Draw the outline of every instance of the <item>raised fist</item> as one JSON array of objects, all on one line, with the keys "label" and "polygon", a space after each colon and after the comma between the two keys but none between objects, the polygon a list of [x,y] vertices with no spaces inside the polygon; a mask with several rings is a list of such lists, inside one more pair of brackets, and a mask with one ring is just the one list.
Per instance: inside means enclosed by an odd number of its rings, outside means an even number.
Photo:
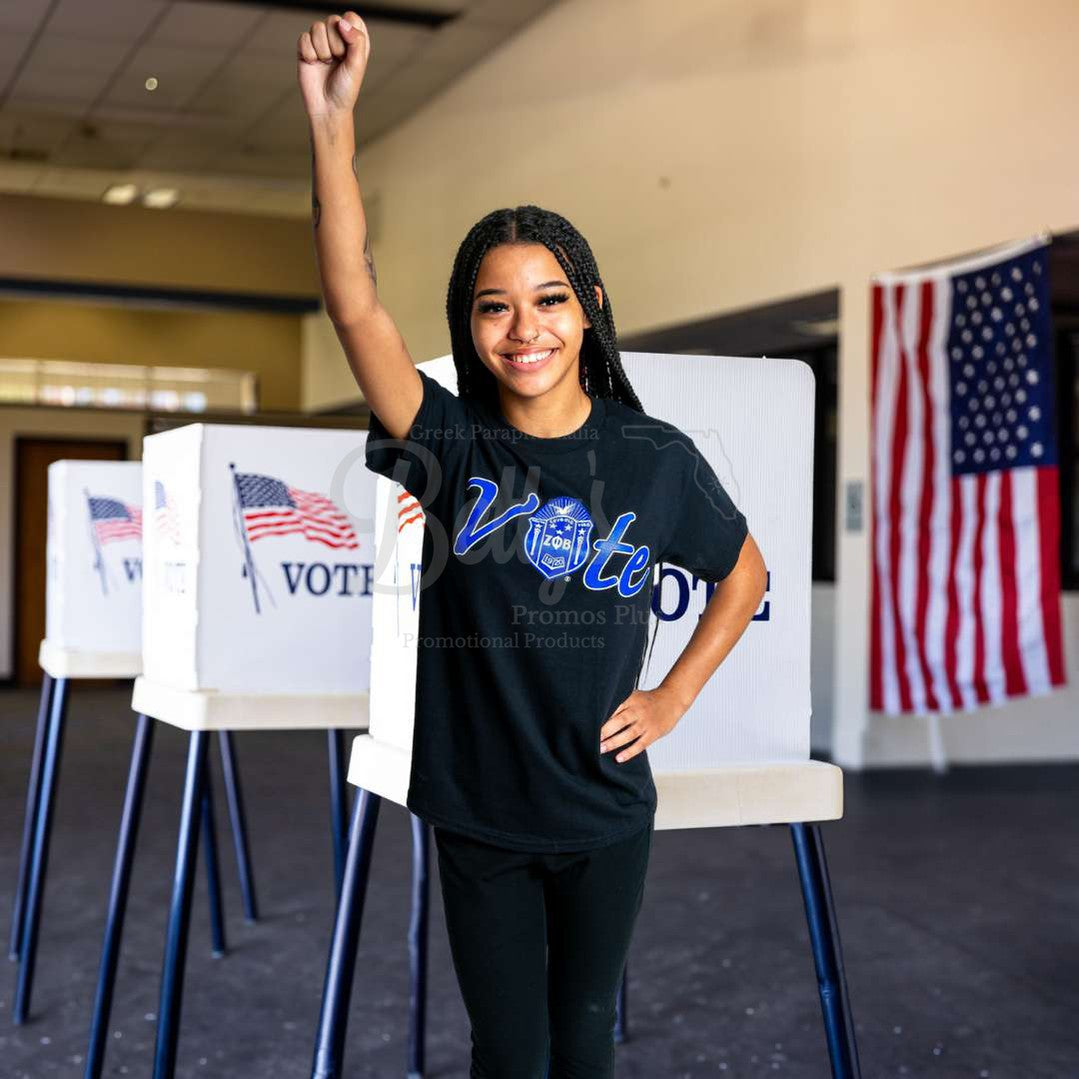
[{"label": "raised fist", "polygon": [[323,21],[316,21],[300,37],[298,43],[298,79],[308,117],[312,120],[338,113],[351,114],[358,96],[370,53],[370,39],[364,22],[356,13],[349,11],[343,16],[332,15]]}]

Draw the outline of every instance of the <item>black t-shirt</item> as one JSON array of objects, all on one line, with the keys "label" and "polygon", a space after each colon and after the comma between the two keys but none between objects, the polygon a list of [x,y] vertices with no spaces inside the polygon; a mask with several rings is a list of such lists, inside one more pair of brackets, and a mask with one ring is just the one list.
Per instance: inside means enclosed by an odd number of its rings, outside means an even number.
[{"label": "black t-shirt", "polygon": [[703,580],[719,581],[733,569],[747,532],[746,521],[691,438],[674,426],[608,398],[592,396],[592,412],[581,429],[559,438],[540,438],[521,432],[481,404],[462,400],[421,370],[424,399],[404,442],[393,439],[372,412],[366,452],[366,466],[401,483],[425,508],[414,733],[407,807],[423,820],[501,846],[540,853],[582,850],[613,843],[646,825],[656,809],[656,794],[646,750],[619,764],[614,758],[624,747],[599,753],[600,728],[635,688],[647,640],[656,561],[682,566]]}]

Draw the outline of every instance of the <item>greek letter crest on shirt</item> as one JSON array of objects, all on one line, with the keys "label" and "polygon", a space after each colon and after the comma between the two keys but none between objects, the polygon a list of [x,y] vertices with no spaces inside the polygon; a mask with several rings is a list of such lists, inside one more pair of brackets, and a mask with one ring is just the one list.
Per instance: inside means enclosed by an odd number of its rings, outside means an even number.
[{"label": "greek letter crest on shirt", "polygon": [[585,562],[589,553],[589,541],[593,525],[587,509],[578,499],[567,496],[560,496],[551,499],[529,518],[529,526],[525,542],[525,553],[532,565],[546,578],[550,579],[573,572]]}]

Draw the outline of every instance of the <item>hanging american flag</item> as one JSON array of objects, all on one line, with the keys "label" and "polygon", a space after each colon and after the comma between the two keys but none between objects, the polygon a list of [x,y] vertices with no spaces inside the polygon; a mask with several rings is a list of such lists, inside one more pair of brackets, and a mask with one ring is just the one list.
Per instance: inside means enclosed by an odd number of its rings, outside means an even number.
[{"label": "hanging american flag", "polygon": [[179,525],[177,515],[174,507],[168,496],[163,482],[155,479],[154,484],[155,503],[154,520],[156,530],[167,538],[173,543],[179,545],[180,541]]},{"label": "hanging american flag", "polygon": [[872,596],[870,658],[870,708],[890,713],[948,713],[1045,693],[1065,683],[1060,606],[1058,449],[1054,417],[1054,387],[1046,239],[1039,237],[974,259],[912,273],[877,275],[872,288],[871,452],[872,456]]},{"label": "hanging american flag", "polygon": [[141,540],[142,532],[142,515],[140,507],[130,505],[114,498],[90,496],[88,499],[90,520],[100,544],[129,539]]},{"label": "hanging american flag", "polygon": [[247,535],[252,542],[268,536],[298,534],[332,548],[354,549],[359,547],[359,541],[348,519],[328,497],[288,486],[281,480],[264,475],[236,472],[235,476],[236,488]]}]

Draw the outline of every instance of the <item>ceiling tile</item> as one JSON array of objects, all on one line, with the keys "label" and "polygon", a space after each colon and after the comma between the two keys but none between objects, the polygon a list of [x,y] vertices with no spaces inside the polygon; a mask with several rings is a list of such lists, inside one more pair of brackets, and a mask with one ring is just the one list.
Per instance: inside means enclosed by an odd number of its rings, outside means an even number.
[{"label": "ceiling tile", "polygon": [[170,6],[154,27],[152,43],[217,48],[228,45],[247,46],[249,34],[264,17],[264,11],[247,5],[223,3],[186,2],[179,0]]},{"label": "ceiling tile", "polygon": [[30,53],[27,61],[11,89],[8,101],[27,101],[36,99],[52,101],[69,101],[73,111],[82,112],[96,98],[108,82],[130,48],[128,43],[117,40],[87,40],[81,37],[64,34],[40,38]]},{"label": "ceiling tile", "polygon": [[84,41],[99,39],[132,43],[138,40],[147,28],[167,10],[167,0],[62,0],[52,11],[43,37],[48,38],[57,30],[64,35],[75,35]]}]

